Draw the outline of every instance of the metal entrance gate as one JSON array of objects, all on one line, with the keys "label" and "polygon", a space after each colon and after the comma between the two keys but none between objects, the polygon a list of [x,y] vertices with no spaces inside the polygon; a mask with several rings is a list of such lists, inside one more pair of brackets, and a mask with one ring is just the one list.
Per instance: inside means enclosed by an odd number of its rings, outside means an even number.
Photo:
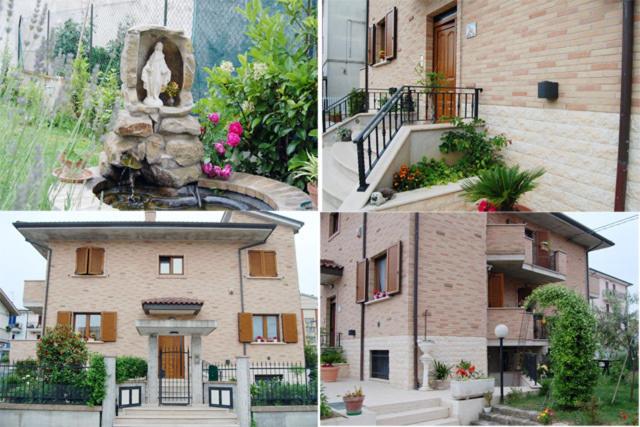
[{"label": "metal entrance gate", "polygon": [[159,348],[159,368],[158,372],[159,380],[159,403],[162,405],[189,405],[191,402],[191,381],[190,366],[191,356],[189,350],[182,347],[175,349]]}]

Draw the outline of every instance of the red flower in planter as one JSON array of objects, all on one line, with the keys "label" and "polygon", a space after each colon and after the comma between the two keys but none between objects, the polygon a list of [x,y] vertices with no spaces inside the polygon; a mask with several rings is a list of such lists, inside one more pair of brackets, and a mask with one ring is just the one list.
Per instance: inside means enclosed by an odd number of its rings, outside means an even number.
[{"label": "red flower in planter", "polygon": [[497,210],[495,205],[494,204],[483,199],[479,202],[477,206],[478,208],[478,212],[496,212]]},{"label": "red flower in planter", "polygon": [[470,374],[471,372],[471,374],[475,372],[475,367],[473,364],[471,367],[470,365],[469,372]]}]

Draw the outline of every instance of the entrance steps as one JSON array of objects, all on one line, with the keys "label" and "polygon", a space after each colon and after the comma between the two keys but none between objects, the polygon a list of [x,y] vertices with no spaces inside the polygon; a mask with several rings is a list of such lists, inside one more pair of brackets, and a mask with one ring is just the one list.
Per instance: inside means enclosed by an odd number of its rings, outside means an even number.
[{"label": "entrance steps", "polygon": [[529,411],[510,407],[502,405],[494,405],[490,414],[481,413],[479,420],[471,422],[471,425],[516,425],[520,426],[537,425],[541,425],[535,420],[539,412],[533,411]]},{"label": "entrance steps", "polygon": [[375,405],[367,405],[368,409],[376,413],[376,425],[459,425],[458,419],[450,417],[450,411],[448,407],[444,406],[440,398],[430,398],[413,401]]},{"label": "entrance steps", "polygon": [[120,409],[119,414],[114,420],[113,427],[167,426],[178,427],[187,427],[191,426],[208,427],[237,427],[239,426],[236,414],[229,410],[218,408],[213,408],[203,405],[195,405],[191,406],[145,406]]}]

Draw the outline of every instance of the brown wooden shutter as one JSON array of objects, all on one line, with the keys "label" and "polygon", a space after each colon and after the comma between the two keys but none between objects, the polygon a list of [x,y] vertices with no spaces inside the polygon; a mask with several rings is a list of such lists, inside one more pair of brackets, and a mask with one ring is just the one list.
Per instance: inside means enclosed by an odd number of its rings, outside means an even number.
[{"label": "brown wooden shutter", "polygon": [[385,57],[387,60],[396,58],[396,35],[397,8],[394,7],[386,16],[385,23]]},{"label": "brown wooden shutter", "polygon": [[88,247],[76,248],[76,264],[75,275],[82,275],[87,274],[88,270],[89,251]]},{"label": "brown wooden shutter", "polygon": [[93,275],[104,275],[104,260],[105,248],[96,248],[89,248],[89,250],[88,274]]},{"label": "brown wooden shutter", "polygon": [[283,332],[283,341],[286,343],[297,343],[298,341],[297,324],[296,313],[281,313]]},{"label": "brown wooden shutter", "polygon": [[260,251],[249,251],[248,255],[249,259],[249,272],[250,276],[263,276],[262,263],[262,257]]},{"label": "brown wooden shutter", "polygon": [[277,277],[277,266],[276,255],[275,251],[262,251],[263,272],[263,276],[268,277]]},{"label": "brown wooden shutter", "polygon": [[239,341],[243,343],[249,343],[253,341],[253,315],[250,313],[243,312],[238,314],[238,331]]},{"label": "brown wooden shutter", "polygon": [[544,230],[536,231],[535,238],[536,247],[535,250],[535,257],[534,264],[542,267],[549,268],[551,267],[551,262],[550,257],[551,253],[548,245],[542,243],[545,242],[550,243],[550,235],[548,231]]},{"label": "brown wooden shutter", "polygon": [[369,27],[368,32],[368,61],[369,65],[371,65],[375,64],[376,60],[375,37],[375,25],[373,25]]},{"label": "brown wooden shutter", "polygon": [[401,289],[401,262],[402,253],[401,242],[399,242],[387,249],[387,294],[390,295],[400,293]]},{"label": "brown wooden shutter", "polygon": [[70,311],[58,311],[57,314],[57,324],[62,325],[66,325],[70,327],[72,327],[72,312]]},{"label": "brown wooden shutter", "polygon": [[356,303],[362,303],[366,301],[366,279],[367,263],[366,259],[357,263],[356,276]]},{"label": "brown wooden shutter", "polygon": [[107,342],[115,342],[117,338],[117,312],[101,312],[101,327],[102,341]]},{"label": "brown wooden shutter", "polygon": [[488,286],[488,299],[489,307],[503,307],[504,297],[504,273],[492,273],[489,275]]}]

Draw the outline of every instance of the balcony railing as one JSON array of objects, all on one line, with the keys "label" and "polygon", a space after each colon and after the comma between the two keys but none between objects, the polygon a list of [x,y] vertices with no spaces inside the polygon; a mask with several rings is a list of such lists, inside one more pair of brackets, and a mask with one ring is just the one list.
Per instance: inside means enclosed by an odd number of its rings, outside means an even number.
[{"label": "balcony railing", "polygon": [[466,119],[478,119],[479,95],[482,89],[474,88],[411,86],[403,86],[394,93],[360,134],[355,137],[353,141],[357,146],[358,177],[359,181],[358,191],[365,191],[368,186],[367,178],[402,126],[406,124],[419,122],[432,123],[440,122],[455,117]]},{"label": "balcony railing", "polygon": [[378,110],[382,108],[389,98],[391,96],[388,89],[370,89],[366,91],[363,89],[357,89],[340,99],[323,108],[323,114],[322,118],[323,132],[335,124],[339,123],[357,114],[367,112],[373,110]]}]

